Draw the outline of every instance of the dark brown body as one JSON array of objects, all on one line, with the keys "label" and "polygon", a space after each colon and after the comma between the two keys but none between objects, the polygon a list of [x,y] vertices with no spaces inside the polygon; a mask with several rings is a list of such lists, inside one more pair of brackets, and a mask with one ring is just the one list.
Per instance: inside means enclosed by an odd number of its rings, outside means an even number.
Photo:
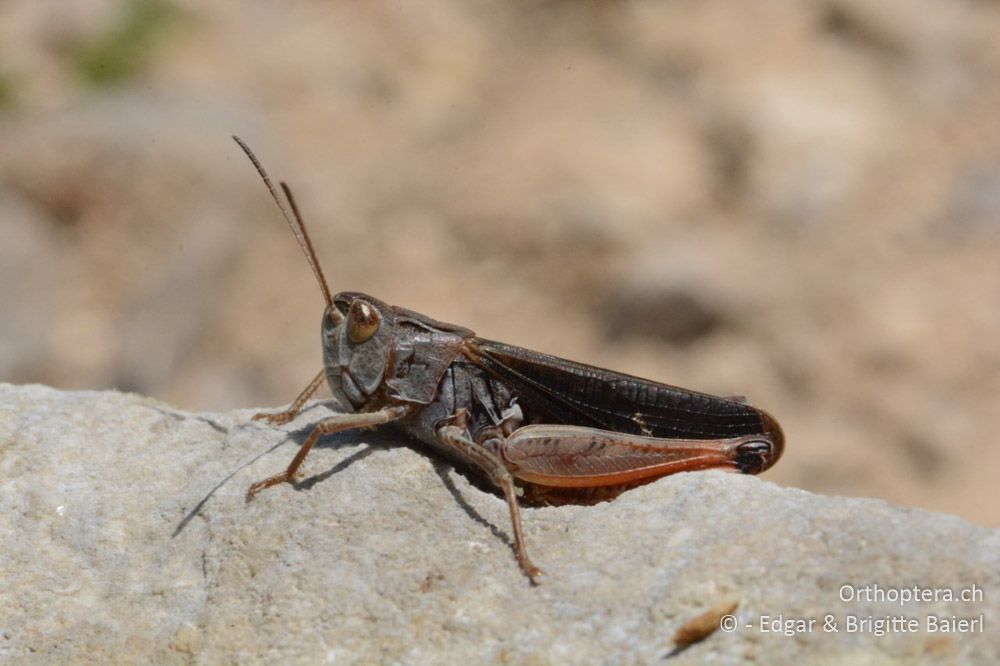
[{"label": "dark brown body", "polygon": [[[469,412],[467,430],[476,443],[489,442],[514,404],[521,412],[520,425],[577,426],[618,434],[616,442],[631,441],[635,445],[623,448],[591,437],[585,448],[567,446],[553,436],[532,438],[535,459],[543,457],[545,447],[559,453],[557,460],[546,460],[550,468],[558,466],[571,475],[514,474],[516,483],[523,488],[522,500],[532,504],[585,504],[610,499],[626,490],[676,471],[690,471],[719,466],[717,459],[692,460],[681,450],[674,457],[664,444],[642,446],[650,440],[725,440],[742,436],[762,436],[772,443],[766,455],[752,454],[732,461],[732,468],[743,473],[758,473],[775,463],[783,448],[783,435],[776,421],[768,413],[738,401],[694,392],[472,336],[466,339],[439,382],[434,400],[410,416],[395,423],[401,430],[454,458],[453,451],[439,445],[435,429],[463,407]],[[517,467],[508,454],[505,461],[512,467]],[[606,471],[598,481],[596,471]]]},{"label": "dark brown body", "polygon": [[[355,291],[335,295],[334,306],[349,322],[352,310],[362,307],[379,321],[379,329],[362,343],[353,343],[345,327],[334,325],[328,313],[322,339],[327,381],[340,402],[364,413],[395,406],[407,412],[394,423],[405,432],[449,456],[467,459],[442,439],[439,431],[461,417],[463,434],[478,447],[499,458],[531,502],[585,502],[609,498],[626,489],[676,471],[723,467],[746,473],[758,473],[775,462],[783,450],[783,436],[775,420],[764,412],[740,401],[707,395],[477,337],[471,330],[433,319]],[[739,445],[721,456],[720,445],[737,441]]]},{"label": "dark brown body", "polygon": [[251,151],[237,139],[260,173],[295,234],[320,283],[327,304],[322,323],[323,370],[284,413],[255,416],[280,424],[293,418],[325,379],[345,412],[320,422],[284,472],[250,486],[247,500],[264,488],[291,480],[318,436],[338,431],[390,423],[443,454],[479,469],[502,491],[510,509],[517,558],[523,571],[534,581],[540,573],[527,556],[521,532],[519,498],[538,503],[588,503],[611,498],[625,490],[672,473],[715,468],[755,474],[773,465],[782,454],[785,439],[775,419],[738,399],[713,396],[567,360],[478,337],[469,329],[435,320],[355,291],[331,296],[289,189],[281,184],[295,218],[290,215]]}]

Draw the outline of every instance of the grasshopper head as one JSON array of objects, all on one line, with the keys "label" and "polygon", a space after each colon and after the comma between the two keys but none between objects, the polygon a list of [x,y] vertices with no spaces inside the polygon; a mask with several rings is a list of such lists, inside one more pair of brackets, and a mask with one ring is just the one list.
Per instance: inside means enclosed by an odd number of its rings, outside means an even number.
[{"label": "grasshopper head", "polygon": [[356,292],[342,292],[332,297],[299,210],[291,191],[285,182],[280,183],[284,201],[251,149],[235,135],[234,138],[255,167],[298,242],[315,276],[326,303],[322,326],[322,340],[327,380],[334,394],[345,410],[356,411],[376,397],[386,371],[395,322],[392,308],[378,299]]},{"label": "grasshopper head", "polygon": [[336,398],[346,410],[355,411],[361,408],[378,392],[385,374],[393,331],[395,325],[392,308],[376,298],[357,292],[342,292],[333,297],[333,307],[327,307],[324,312],[322,327],[322,342],[328,383]]}]

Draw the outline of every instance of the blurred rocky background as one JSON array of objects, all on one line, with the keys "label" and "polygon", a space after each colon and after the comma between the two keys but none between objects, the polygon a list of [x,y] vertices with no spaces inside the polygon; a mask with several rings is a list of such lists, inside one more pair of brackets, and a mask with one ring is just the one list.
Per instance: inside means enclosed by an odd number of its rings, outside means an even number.
[{"label": "blurred rocky background", "polygon": [[321,296],[297,246],[231,134],[242,135],[273,175],[293,185],[333,290],[361,290],[501,340],[695,389],[746,396],[778,417],[789,437],[785,456],[769,479],[823,493],[872,496],[960,515],[982,525],[999,526],[1000,416],[1000,3],[989,0],[791,0],[420,2],[196,2],[192,0],[84,0],[56,3],[0,2],[0,381],[137,391],[195,410],[287,404],[319,369]]}]

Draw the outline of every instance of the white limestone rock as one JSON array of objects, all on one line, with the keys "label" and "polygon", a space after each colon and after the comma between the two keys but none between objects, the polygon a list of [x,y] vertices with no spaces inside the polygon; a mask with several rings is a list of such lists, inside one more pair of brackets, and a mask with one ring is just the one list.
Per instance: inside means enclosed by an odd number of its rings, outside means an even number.
[{"label": "white limestone rock", "polygon": [[[218,414],[186,414],[149,398],[110,392],[63,392],[43,386],[0,386],[0,659],[45,661],[381,663],[658,663],[671,652],[673,634],[685,621],[723,601],[738,601],[736,632],[718,631],[664,663],[877,663],[937,661],[984,663],[1000,661],[1000,531],[977,527],[947,515],[895,508],[880,501],[818,496],[753,478],[714,472],[672,476],[597,506],[526,509],[524,520],[530,553],[547,574],[540,587],[531,587],[514,562],[506,504],[388,429],[330,436],[309,455],[302,484],[269,489],[245,505],[246,485],[282,469],[326,407],[316,404],[283,429],[250,422],[251,408]],[[872,591],[842,602],[843,587],[981,589],[981,601],[877,602]],[[922,628],[914,633],[848,632],[847,617],[915,617]],[[928,616],[981,618],[982,632],[946,634],[925,631]],[[760,630],[761,616],[816,619],[813,630],[787,635]],[[823,631],[827,613],[837,621],[839,632]]]}]

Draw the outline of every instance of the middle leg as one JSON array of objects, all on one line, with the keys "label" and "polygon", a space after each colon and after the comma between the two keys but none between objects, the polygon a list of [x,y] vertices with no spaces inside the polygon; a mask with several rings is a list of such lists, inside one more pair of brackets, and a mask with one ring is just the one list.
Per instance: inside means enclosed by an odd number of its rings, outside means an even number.
[{"label": "middle leg", "polygon": [[542,575],[542,571],[532,563],[527,554],[523,539],[520,513],[515,484],[512,476],[499,457],[486,448],[472,441],[468,436],[465,428],[454,424],[441,426],[437,431],[438,439],[443,444],[454,450],[464,459],[474,463],[489,475],[491,479],[503,492],[509,508],[515,544],[515,552],[520,568],[533,584],[537,584],[537,578]]}]

